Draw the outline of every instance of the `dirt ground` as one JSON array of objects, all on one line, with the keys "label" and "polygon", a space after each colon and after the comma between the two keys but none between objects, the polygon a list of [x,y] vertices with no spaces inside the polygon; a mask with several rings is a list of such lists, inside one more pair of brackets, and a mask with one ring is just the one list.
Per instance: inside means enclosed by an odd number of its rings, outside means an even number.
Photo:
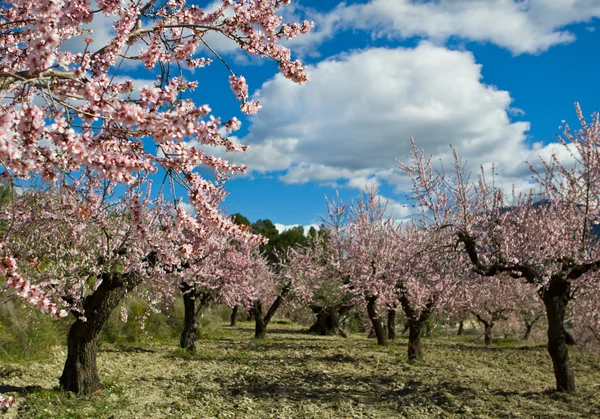
[{"label": "dirt ground", "polygon": [[348,338],[312,336],[304,333],[300,327],[275,324],[270,326],[265,342],[253,341],[250,323],[237,328],[230,328],[220,339],[200,340],[196,355],[188,355],[176,349],[176,344],[118,348],[102,345],[98,357],[100,375],[107,388],[91,396],[77,396],[58,390],[57,385],[66,353],[60,346],[44,361],[0,366],[0,391],[17,396],[17,403],[4,417],[13,418],[319,418],[600,418],[600,356],[573,348],[570,353],[576,370],[578,390],[573,396],[555,393],[550,360],[543,345],[495,344],[488,348],[466,339],[439,337],[424,340],[425,361],[409,365],[406,356],[406,337],[399,337],[389,348],[378,347],[364,336],[352,335]]}]

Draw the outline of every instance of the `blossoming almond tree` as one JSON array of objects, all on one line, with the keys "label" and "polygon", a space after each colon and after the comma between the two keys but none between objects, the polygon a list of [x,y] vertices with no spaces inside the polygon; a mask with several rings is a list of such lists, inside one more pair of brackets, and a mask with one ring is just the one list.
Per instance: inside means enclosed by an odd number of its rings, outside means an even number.
[{"label": "blossoming almond tree", "polygon": [[[235,225],[213,205],[212,195],[218,194],[218,186],[193,171],[202,166],[213,169],[218,182],[245,169],[208,154],[204,146],[221,146],[230,151],[244,151],[245,147],[230,140],[222,134],[240,128],[240,122],[234,117],[225,122],[212,116],[209,105],[194,103],[192,93],[199,83],[185,79],[195,75],[191,71],[209,65],[214,58],[225,63],[232,91],[241,102],[241,111],[250,114],[258,110],[260,104],[250,101],[245,79],[233,71],[205,39],[206,34],[215,33],[234,41],[244,52],[276,60],[284,76],[297,83],[306,81],[305,67],[298,61],[292,61],[290,51],[278,42],[310,31],[311,23],[283,23],[276,11],[290,0],[221,0],[214,11],[207,12],[182,0],[159,2],[154,0],[132,1],[98,0],[95,5],[89,0],[18,0],[0,4],[0,163],[3,169],[2,176],[12,182],[32,176],[48,183],[62,181],[72,173],[87,172],[100,179],[130,185],[141,182],[144,175],[162,169],[187,190],[189,200],[205,224],[228,232],[242,241],[249,237],[249,230]],[[2,274],[19,294],[55,316],[66,313],[18,270],[22,264],[3,236],[1,240]],[[65,388],[79,392],[92,392],[100,385],[93,367],[87,377],[74,379],[71,372],[61,381]],[[140,253],[119,275],[119,293],[129,288],[123,281],[138,282],[137,267],[149,268]],[[123,69],[133,63],[143,66],[145,73],[156,80],[153,84],[136,87],[135,79]],[[92,29],[94,23],[114,20],[113,33],[103,45]],[[107,276],[101,286],[112,292]],[[82,318],[93,319],[83,306]],[[72,301],[68,309],[72,311],[78,305]]]},{"label": "blossoming almond tree", "polygon": [[409,331],[408,348],[408,361],[422,360],[423,356],[420,341],[420,336],[425,325],[435,310],[442,309],[448,310],[457,305],[458,301],[457,289],[462,281],[465,271],[465,260],[453,251],[453,244],[448,242],[446,236],[437,231],[424,228],[415,223],[411,222],[400,226],[396,230],[396,259],[397,263],[394,273],[396,292],[407,321]]},{"label": "blossoming almond tree", "polygon": [[[284,303],[304,305],[311,301],[314,294],[320,288],[321,266],[315,263],[319,246],[306,246],[290,247],[282,252],[275,252],[275,256],[280,260],[277,264],[261,264],[258,274],[254,273],[251,281],[255,296],[250,299],[251,305],[246,304],[255,320],[255,339],[265,339],[267,326],[277,311]],[[271,302],[265,313],[263,304],[267,302]]]},{"label": "blossoming almond tree", "polygon": [[228,305],[249,305],[253,297],[252,276],[261,276],[266,267],[267,261],[259,251],[259,244],[266,240],[261,236],[255,235],[244,241],[232,239],[228,233],[214,229],[207,229],[200,224],[201,220],[194,219],[185,213],[178,216],[181,248],[185,255],[180,266],[170,269],[175,280],[175,286],[182,292],[184,303],[184,327],[180,340],[180,347],[190,351],[195,351],[198,324],[197,317],[200,311],[213,301],[222,302]]},{"label": "blossoming almond tree", "polygon": [[[98,190],[88,183],[88,193],[77,194],[87,188],[66,185],[46,191],[26,190],[2,209],[2,219],[6,224],[4,249],[17,257],[3,259],[2,272],[7,279],[7,286],[22,298],[57,316],[73,315],[75,320],[70,329],[67,340],[68,353],[60,383],[64,389],[80,393],[90,393],[102,387],[96,367],[97,338],[112,312],[127,294],[132,292],[142,281],[152,282],[155,288],[167,293],[169,284],[162,271],[161,265],[178,263],[178,252],[164,237],[165,227],[172,222],[171,207],[158,204],[149,207],[148,195],[132,188],[119,198],[110,198],[110,187],[105,184]],[[54,301],[59,302],[65,308],[58,310]],[[150,302],[157,297],[152,295]]]},{"label": "blossoming almond tree", "polygon": [[344,288],[354,295],[357,303],[364,304],[379,345],[386,346],[388,342],[388,335],[377,306],[395,305],[397,298],[393,284],[393,271],[396,266],[396,254],[395,227],[392,219],[385,216],[385,206],[378,197],[376,189],[372,188],[355,202],[347,205],[338,199],[328,203],[329,218],[325,222],[329,230],[329,250],[332,264],[344,278]]},{"label": "blossoming almond tree", "polygon": [[430,226],[450,232],[462,245],[471,262],[474,272],[484,276],[495,276],[503,274],[521,278],[537,287],[545,307],[548,324],[548,350],[552,360],[557,390],[567,392],[575,392],[575,379],[566,344],[566,334],[564,323],[567,306],[582,281],[589,281],[595,276],[585,275],[600,268],[600,253],[599,238],[591,233],[591,227],[599,222],[600,172],[599,116],[596,112],[588,125],[577,104],[577,112],[582,129],[574,133],[567,125],[558,140],[572,156],[573,164],[571,168],[554,155],[550,161],[544,163],[542,172],[534,171],[534,176],[543,188],[544,200],[536,200],[533,193],[522,195],[513,194],[511,202],[502,190],[487,182],[482,172],[477,182],[469,181],[456,154],[453,174],[437,173],[421,151],[414,148],[411,164],[400,164],[400,168],[412,178],[414,185],[414,198],[431,212]]}]

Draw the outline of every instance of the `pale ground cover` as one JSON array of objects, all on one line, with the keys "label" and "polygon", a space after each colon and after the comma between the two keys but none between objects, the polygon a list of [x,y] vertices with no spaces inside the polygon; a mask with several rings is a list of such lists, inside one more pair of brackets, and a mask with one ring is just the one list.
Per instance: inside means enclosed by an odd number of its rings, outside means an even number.
[{"label": "pale ground cover", "polygon": [[251,323],[242,323],[239,328],[229,328],[217,338],[199,341],[197,354],[190,356],[176,350],[176,343],[119,348],[103,344],[99,353],[99,366],[106,389],[90,396],[77,396],[59,391],[57,385],[66,351],[59,346],[43,361],[0,365],[0,391],[16,395],[19,401],[4,417],[9,418],[270,418],[493,418],[565,418],[600,417],[600,356],[575,349],[571,350],[579,390],[573,396],[555,393],[550,360],[543,345],[497,343],[488,348],[472,342],[473,337],[424,339],[425,361],[412,365],[407,363],[405,338],[401,337],[388,348],[378,347],[362,335],[351,335],[348,339],[307,335],[300,326],[273,324],[264,342],[252,341]]}]

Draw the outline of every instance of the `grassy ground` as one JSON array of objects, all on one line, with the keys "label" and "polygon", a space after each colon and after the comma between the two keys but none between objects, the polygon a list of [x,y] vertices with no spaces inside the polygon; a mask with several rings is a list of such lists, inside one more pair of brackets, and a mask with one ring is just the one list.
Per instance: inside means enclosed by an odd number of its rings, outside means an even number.
[{"label": "grassy ground", "polygon": [[91,396],[82,397],[62,392],[56,388],[66,350],[59,346],[44,360],[0,365],[0,391],[16,395],[19,401],[4,417],[9,418],[282,418],[514,418],[565,418],[600,417],[600,356],[573,349],[571,353],[576,372],[578,391],[574,396],[554,393],[550,361],[544,346],[499,343],[487,348],[464,339],[438,337],[424,340],[425,362],[409,365],[406,359],[406,339],[401,337],[389,348],[378,347],[364,336],[352,335],[349,339],[306,335],[298,326],[275,324],[270,326],[265,342],[252,341],[251,324],[243,322],[239,328],[226,328],[219,338],[201,341],[196,355],[188,355],[175,349],[177,343],[118,348],[103,344],[99,354],[99,366],[106,389]]}]

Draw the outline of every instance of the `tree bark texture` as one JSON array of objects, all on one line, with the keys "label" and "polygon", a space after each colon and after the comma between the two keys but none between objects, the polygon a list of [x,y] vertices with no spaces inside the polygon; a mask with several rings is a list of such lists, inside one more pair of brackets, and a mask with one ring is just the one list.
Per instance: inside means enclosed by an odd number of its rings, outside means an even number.
[{"label": "tree bark texture", "polygon": [[327,307],[312,305],[311,308],[317,317],[314,324],[310,328],[308,332],[325,336],[330,335],[339,335],[347,338],[347,335],[341,328],[340,324],[341,316],[351,310],[353,306],[351,305],[343,305]]},{"label": "tree bark texture", "polygon": [[423,359],[421,343],[420,337],[424,326],[428,321],[433,311],[433,301],[429,301],[425,308],[419,312],[414,310],[405,294],[400,297],[400,302],[405,314],[407,320],[405,325],[408,327],[409,334],[408,351],[408,358],[409,362],[419,361]]},{"label": "tree bark texture", "polygon": [[253,306],[252,310],[255,320],[255,339],[264,339],[266,335],[266,329],[269,323],[278,309],[284,301],[291,288],[291,284],[287,284],[282,290],[273,303],[272,303],[267,312],[263,318],[263,309],[261,301],[256,301]]},{"label": "tree bark texture", "polygon": [[130,291],[141,282],[141,277],[133,273],[126,274],[112,273],[103,273],[101,284],[92,294],[85,298],[83,305],[86,321],[80,320],[81,313],[75,314],[78,318],[70,328],[67,339],[67,357],[59,383],[64,390],[80,394],[89,394],[104,388],[98,375],[97,362],[97,349],[98,337],[102,329],[106,324],[112,312],[124,298],[126,292]]},{"label": "tree bark texture", "polygon": [[388,339],[387,332],[384,327],[383,322],[377,311],[377,307],[376,303],[377,297],[372,296],[367,298],[367,310],[369,318],[371,322],[377,338],[378,345],[384,346],[388,346]]},{"label": "tree bark texture", "polygon": [[533,323],[526,323],[526,329],[523,338],[521,339],[525,341],[529,340],[531,333],[533,325]]},{"label": "tree bark texture", "polygon": [[425,321],[419,319],[417,320],[409,320],[409,330],[408,353],[408,358],[409,362],[421,361],[423,358],[421,343],[420,339],[422,331]]},{"label": "tree bark texture", "polygon": [[236,326],[237,320],[237,316],[239,307],[240,306],[236,305],[232,308],[232,311],[230,321],[230,327],[232,327]]},{"label": "tree bark texture", "polygon": [[209,304],[211,297],[211,293],[206,291],[199,291],[185,283],[180,284],[180,288],[183,294],[184,306],[184,327],[180,339],[180,348],[184,349],[189,352],[194,352],[196,348],[196,344],[198,336],[198,313]]},{"label": "tree bark texture", "polygon": [[396,337],[396,310],[388,310],[387,326],[388,338],[390,340],[394,340]]},{"label": "tree bark texture", "polygon": [[494,323],[492,323],[484,322],[484,343],[487,347],[491,344],[492,340],[492,332],[494,325]]},{"label": "tree bark texture", "polygon": [[262,308],[262,304],[260,301],[256,301],[252,308],[255,321],[255,339],[264,339],[266,335],[266,328],[268,321],[266,325],[263,317]]},{"label": "tree bark texture", "polygon": [[566,310],[570,294],[570,284],[567,279],[557,275],[551,277],[548,287],[542,290],[542,298],[546,309],[546,313],[548,321],[548,350],[553,363],[557,391],[573,393],[576,389],[573,369],[569,357],[566,339],[566,331],[564,325]]}]

